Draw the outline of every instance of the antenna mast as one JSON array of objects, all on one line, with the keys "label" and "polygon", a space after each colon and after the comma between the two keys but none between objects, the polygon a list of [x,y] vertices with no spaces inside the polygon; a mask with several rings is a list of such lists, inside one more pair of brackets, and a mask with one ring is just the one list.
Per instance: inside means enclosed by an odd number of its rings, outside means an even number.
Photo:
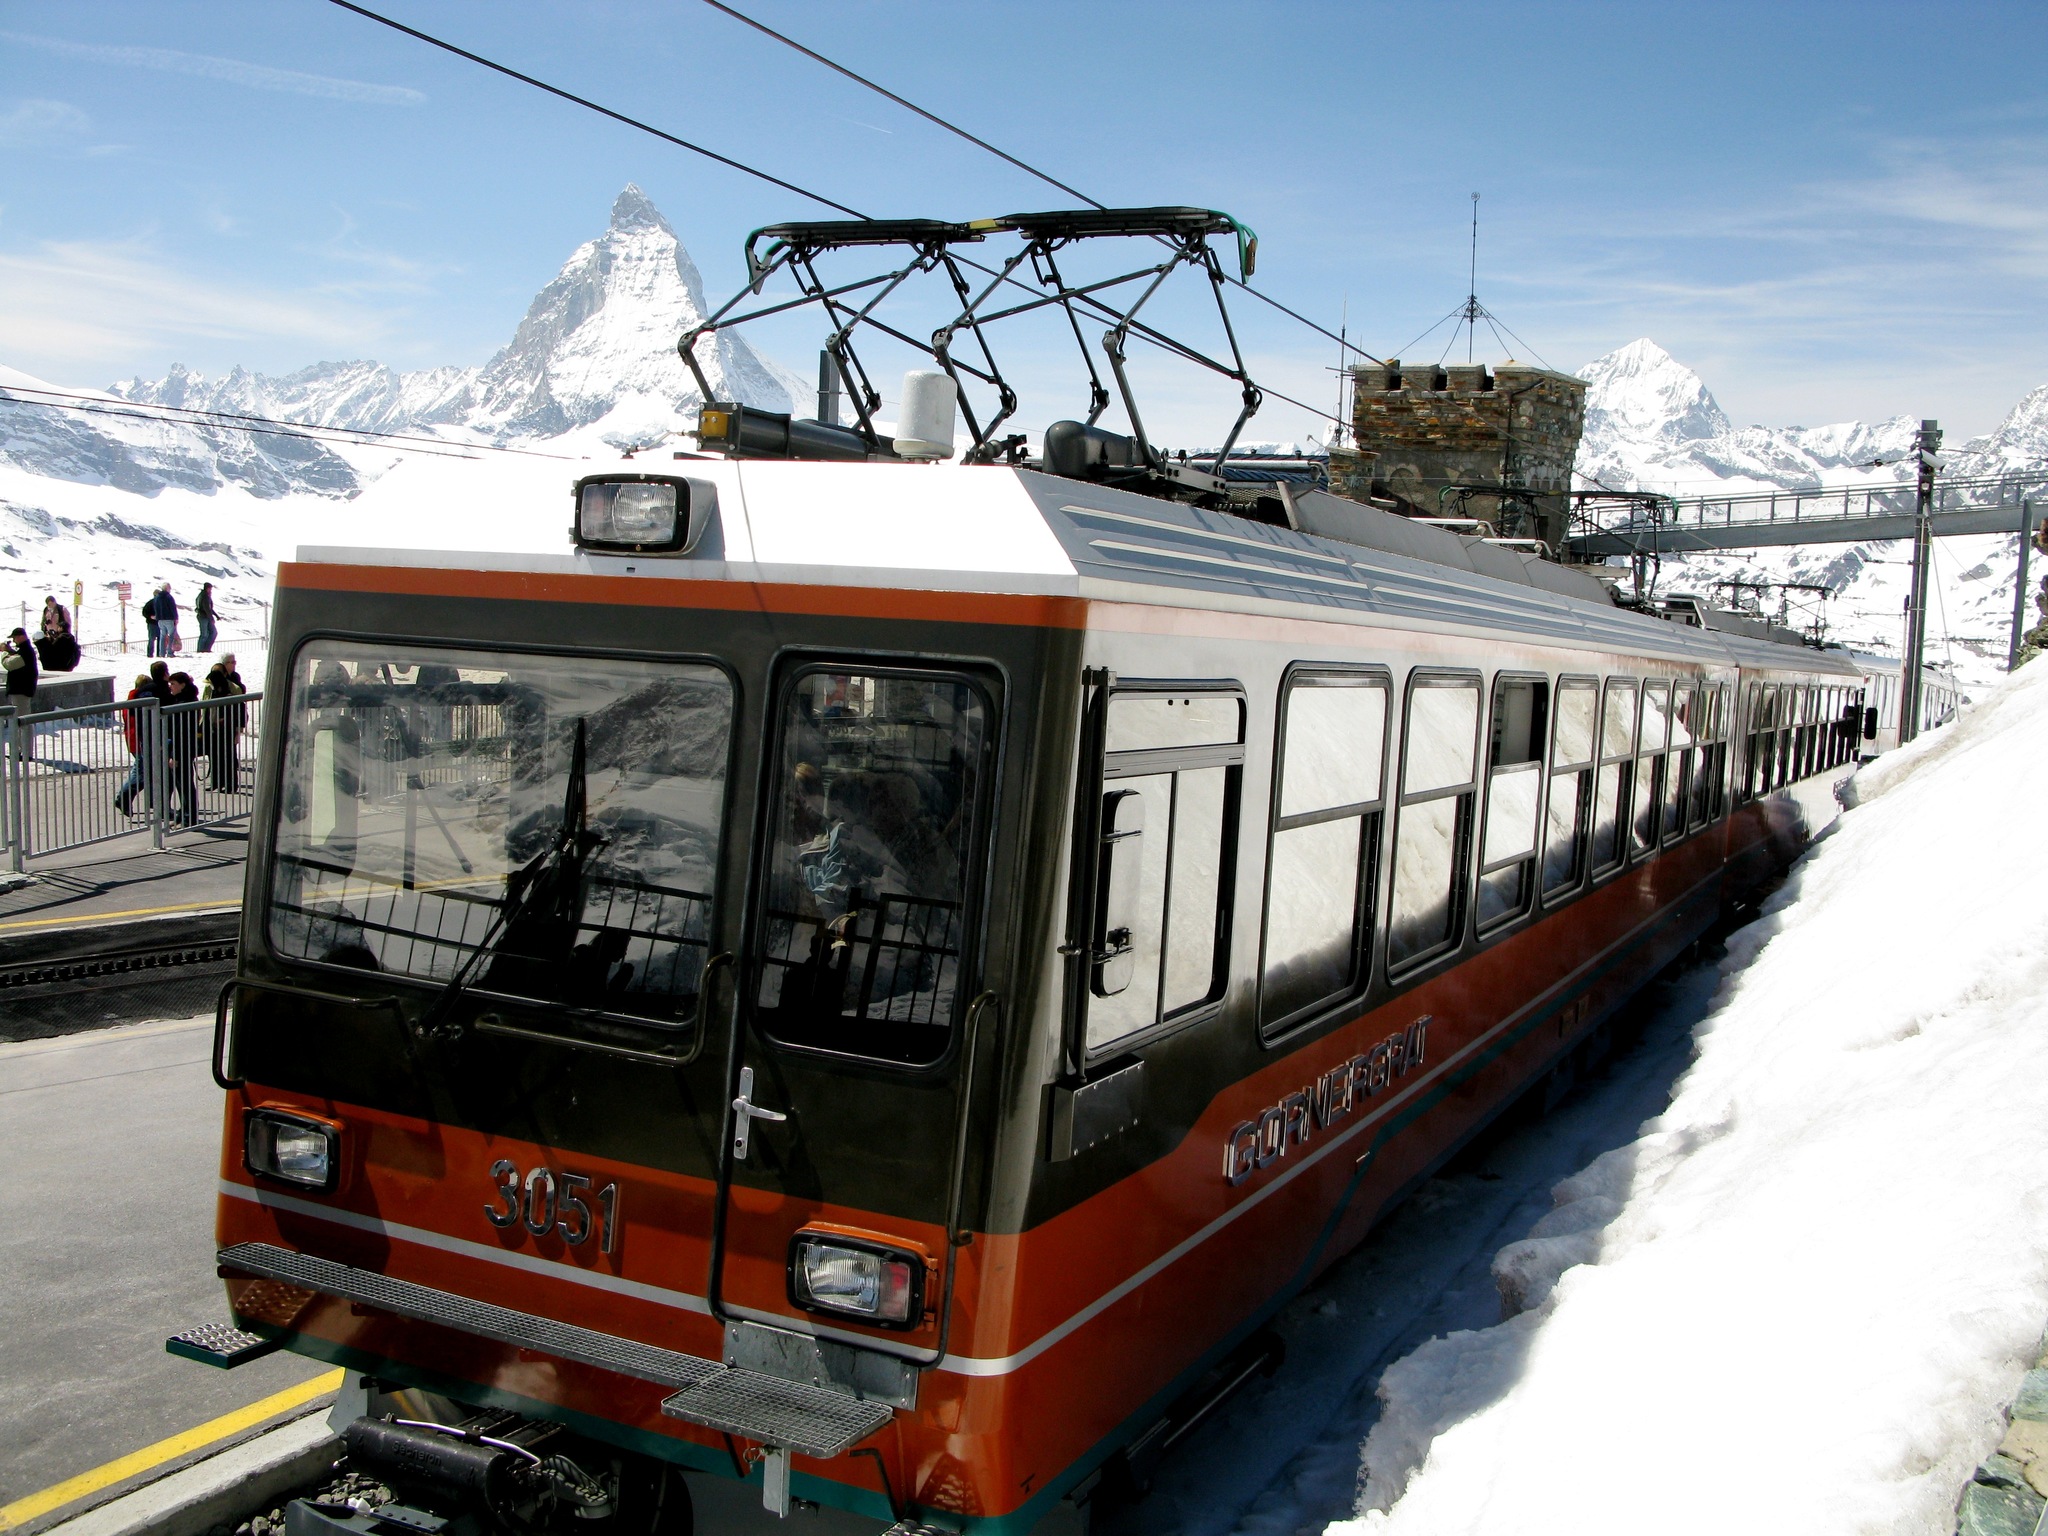
[{"label": "antenna mast", "polygon": [[1468,365],[1473,361],[1474,345],[1476,337],[1476,321],[1484,313],[1476,296],[1476,258],[1478,213],[1480,194],[1475,191],[1471,194],[1472,210],[1470,263],[1468,270],[1468,296],[1462,315],[1468,330]]}]

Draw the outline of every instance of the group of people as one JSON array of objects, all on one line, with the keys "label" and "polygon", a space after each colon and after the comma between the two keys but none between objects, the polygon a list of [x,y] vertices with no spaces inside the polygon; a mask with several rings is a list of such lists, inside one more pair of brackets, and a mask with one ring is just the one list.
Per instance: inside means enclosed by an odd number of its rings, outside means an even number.
[{"label": "group of people", "polygon": [[[208,788],[217,793],[239,793],[238,743],[247,726],[247,705],[234,703],[209,711],[185,711],[161,716],[168,781],[163,787],[170,820],[177,826],[193,826],[199,822],[198,763],[203,756],[208,764]],[[230,652],[210,667],[202,690],[186,671],[171,672],[166,661],[155,660],[146,674],[139,675],[127,697],[131,701],[153,697],[165,706],[233,698],[248,691]],[[139,730],[140,711],[128,710],[122,714],[126,743],[133,759],[129,775],[115,796],[115,805],[125,815],[135,816],[137,797],[153,812],[157,791]]]},{"label": "group of people", "polygon": [[[179,607],[168,582],[163,582],[144,604],[141,611],[148,631],[148,656],[167,657],[176,655],[183,645],[178,631]],[[217,634],[217,613],[211,581],[202,585],[192,607],[199,626],[197,651],[210,654]]]}]

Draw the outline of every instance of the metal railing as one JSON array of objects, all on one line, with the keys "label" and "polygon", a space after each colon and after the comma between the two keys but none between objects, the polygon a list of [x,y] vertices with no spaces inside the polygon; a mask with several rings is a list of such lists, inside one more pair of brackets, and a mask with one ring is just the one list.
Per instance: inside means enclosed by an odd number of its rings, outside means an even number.
[{"label": "metal railing", "polygon": [[169,831],[233,821],[249,814],[262,694],[250,693],[165,706],[153,697],[41,712],[7,714],[0,742],[0,811],[11,870],[22,871],[25,860],[145,832],[160,849]]}]

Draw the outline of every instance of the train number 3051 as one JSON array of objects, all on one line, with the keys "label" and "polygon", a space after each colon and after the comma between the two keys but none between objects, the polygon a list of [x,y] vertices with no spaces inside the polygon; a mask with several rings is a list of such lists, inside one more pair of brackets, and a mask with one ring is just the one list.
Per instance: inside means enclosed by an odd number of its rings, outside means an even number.
[{"label": "train number 3051", "polygon": [[489,1222],[505,1230],[520,1225],[537,1237],[557,1230],[569,1246],[579,1246],[597,1235],[601,1253],[613,1253],[617,1235],[619,1197],[617,1183],[609,1183],[594,1192],[595,1207],[585,1196],[593,1182],[589,1177],[538,1166],[526,1172],[523,1177],[510,1159],[499,1159],[488,1171],[497,1196],[483,1208]]}]

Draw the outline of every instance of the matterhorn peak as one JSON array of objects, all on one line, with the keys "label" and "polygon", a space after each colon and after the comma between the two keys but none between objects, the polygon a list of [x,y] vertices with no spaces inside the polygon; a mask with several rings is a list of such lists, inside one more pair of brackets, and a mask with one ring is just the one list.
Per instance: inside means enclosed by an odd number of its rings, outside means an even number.
[{"label": "matterhorn peak", "polygon": [[673,235],[673,231],[656,207],[637,184],[629,182],[617,197],[612,207],[609,228],[614,231],[652,229]]}]

